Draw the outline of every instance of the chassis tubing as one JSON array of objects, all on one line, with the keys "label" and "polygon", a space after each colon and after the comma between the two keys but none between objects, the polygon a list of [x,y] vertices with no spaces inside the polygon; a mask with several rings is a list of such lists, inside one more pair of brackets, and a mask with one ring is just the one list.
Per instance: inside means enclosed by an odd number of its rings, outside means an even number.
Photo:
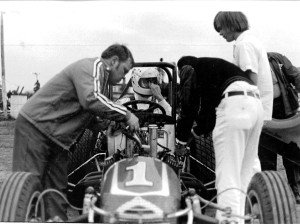
[{"label": "chassis tubing", "polygon": [[264,126],[264,128],[279,129],[283,129],[292,128],[296,126],[300,125],[300,113],[297,114],[289,118],[283,119],[274,119],[274,118],[270,121],[267,122]]}]

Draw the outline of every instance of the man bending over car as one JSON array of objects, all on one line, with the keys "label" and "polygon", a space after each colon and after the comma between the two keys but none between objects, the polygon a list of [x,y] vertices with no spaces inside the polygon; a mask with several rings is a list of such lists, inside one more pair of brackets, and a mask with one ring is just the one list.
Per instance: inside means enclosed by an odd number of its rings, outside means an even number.
[{"label": "man bending over car", "polygon": [[[128,71],[133,67],[134,61],[132,54],[128,48],[123,45],[115,44],[108,47],[102,54],[100,58],[88,58],[80,60],[68,66],[56,75],[31,97],[22,108],[16,121],[13,157],[13,171],[23,171],[30,172],[38,176],[44,189],[53,188],[65,193],[67,190],[67,180],[68,154],[69,150],[86,128],[97,117],[114,121],[126,122],[131,130],[138,130],[139,126],[138,118],[123,106],[115,103],[108,99],[109,85],[114,85],[123,79]],[[53,193],[45,194],[46,219],[53,219],[56,215],[63,221],[67,221],[66,206],[61,197]]]},{"label": "man bending over car", "polygon": [[[246,192],[251,179],[253,175],[253,169],[254,161],[257,156],[259,139],[263,123],[263,111],[262,104],[259,98],[259,92],[257,88],[250,79],[248,75],[235,65],[219,58],[198,58],[191,56],[181,57],[177,64],[180,71],[180,111],[176,129],[176,138],[177,142],[176,151],[182,151],[186,144],[191,131],[196,135],[208,134],[212,131],[213,144],[215,153],[216,165],[215,169],[216,175],[216,186],[218,194],[217,200],[220,207],[230,207],[233,214],[244,215],[245,201],[246,197],[241,191]],[[218,210],[215,217],[221,222],[227,218]],[[236,218],[231,218],[235,221],[242,224],[243,220]],[[193,127],[194,120],[198,126]]]}]

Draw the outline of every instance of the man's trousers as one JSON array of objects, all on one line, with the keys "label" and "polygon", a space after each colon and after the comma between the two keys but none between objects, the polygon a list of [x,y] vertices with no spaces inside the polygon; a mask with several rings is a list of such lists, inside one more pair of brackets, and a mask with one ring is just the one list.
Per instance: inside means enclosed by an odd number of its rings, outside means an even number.
[{"label": "man's trousers", "polygon": [[[40,179],[43,189],[53,188],[61,192],[66,196],[67,188],[67,177],[68,155],[68,151],[63,149],[55,144],[44,135],[23,117],[20,114],[16,120],[15,129],[13,159],[13,172],[20,171],[30,172],[36,175]],[[46,219],[53,218],[54,216],[58,216],[63,220],[67,220],[66,209],[66,204],[62,198],[55,193],[47,193],[44,198],[46,210]]]},{"label": "man's trousers", "polygon": [[[233,213],[240,215],[244,215],[245,203],[247,188],[253,175],[253,167],[255,158],[257,158],[259,138],[260,136],[263,124],[263,109],[260,99],[255,97],[244,95],[237,95],[224,98],[216,109],[217,116],[216,121],[216,125],[213,132],[213,141],[215,153],[216,165],[216,186],[218,194],[217,200],[219,205],[223,207],[231,207]],[[216,218],[220,220],[220,221],[226,219],[221,211],[217,211]],[[237,223],[244,223],[243,219],[233,218],[231,219],[239,222]],[[245,91],[249,91],[247,88]]]}]

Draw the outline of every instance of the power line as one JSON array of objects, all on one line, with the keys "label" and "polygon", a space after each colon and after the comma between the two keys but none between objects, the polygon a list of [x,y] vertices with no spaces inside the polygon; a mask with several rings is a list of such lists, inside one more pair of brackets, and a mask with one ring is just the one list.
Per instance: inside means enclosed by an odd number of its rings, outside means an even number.
[{"label": "power line", "polygon": [[[25,46],[33,47],[37,46],[46,47],[59,47],[66,46],[75,47],[80,46],[78,47],[84,46],[82,47],[89,46],[93,47],[96,46],[102,46],[106,47],[108,45],[106,44],[5,44],[5,46],[14,46],[27,47]],[[165,46],[191,46],[195,47],[200,46],[224,46],[226,47],[228,45],[222,44],[211,43],[195,44],[190,44],[176,43],[172,44],[168,43],[164,43],[160,44],[135,44],[130,46],[159,46],[157,47]]]}]

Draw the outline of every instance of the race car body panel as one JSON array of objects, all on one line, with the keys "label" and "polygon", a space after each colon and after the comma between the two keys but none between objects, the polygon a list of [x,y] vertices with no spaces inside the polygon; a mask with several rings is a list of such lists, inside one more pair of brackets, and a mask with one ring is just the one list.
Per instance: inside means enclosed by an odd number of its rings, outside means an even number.
[{"label": "race car body panel", "polygon": [[133,158],[121,160],[110,167],[105,174],[102,184],[101,191],[101,206],[104,210],[116,213],[119,217],[122,217],[127,220],[138,219],[146,219],[151,220],[162,219],[167,214],[175,212],[179,209],[181,197],[180,192],[180,182],[175,172],[165,163],[157,159],[139,156]]}]

